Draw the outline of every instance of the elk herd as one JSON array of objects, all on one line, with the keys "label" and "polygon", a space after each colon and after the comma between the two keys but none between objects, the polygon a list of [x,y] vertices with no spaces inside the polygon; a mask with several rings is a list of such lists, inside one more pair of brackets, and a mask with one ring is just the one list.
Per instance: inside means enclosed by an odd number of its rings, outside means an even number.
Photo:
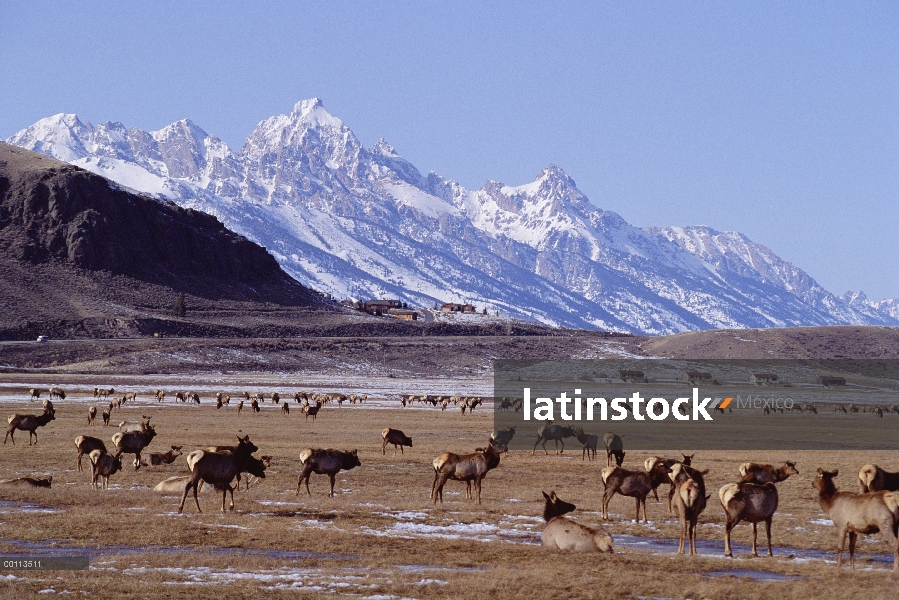
[{"label": "elk herd", "polygon": [[[156,486],[155,491],[180,494],[179,513],[191,491],[198,511],[202,511],[197,494],[206,486],[222,492],[221,510],[234,510],[233,491],[240,488],[241,476],[263,479],[272,456],[254,457],[257,447],[246,435],[237,437],[237,445],[206,447],[182,453],[183,446],[172,446],[165,452],[148,453],[149,462],[142,461],[142,453],[157,435],[146,414],[139,422],[120,421],[118,430],[111,438],[111,451],[100,438],[80,434],[75,439],[77,471],[83,471],[82,459],[86,454],[91,466],[91,486],[107,490],[109,478],[123,469],[122,454],[134,454],[133,467],[170,465],[183,455],[190,475],[170,477]],[[696,540],[697,526],[711,496],[704,481],[709,471],[693,467],[694,454],[677,458],[652,456],[636,469],[623,468],[625,455],[622,437],[610,432],[601,437],[608,462],[598,475],[604,487],[601,499],[601,518],[609,521],[609,504],[616,494],[634,499],[634,521],[648,522],[646,500],[651,493],[658,500],[658,488],[667,483],[667,509],[681,521],[678,554],[697,554]],[[834,481],[839,472],[819,468],[813,483],[821,509],[834,522],[838,543],[837,567],[841,565],[844,548],[848,539],[850,567],[854,567],[858,534],[880,533],[894,551],[893,571],[899,570],[899,473],[889,472],[874,464],[866,464],[858,471],[858,492],[838,490]],[[723,485],[716,494],[724,514],[724,555],[732,557],[731,533],[741,521],[752,525],[752,555],[757,557],[757,524],[765,523],[768,556],[772,556],[772,522],[779,503],[778,484],[799,473],[794,462],[787,461],[781,466],[748,462],[739,465],[740,480]],[[492,433],[486,446],[467,454],[444,452],[432,461],[434,476],[429,500],[443,503],[443,491],[448,480],[466,482],[466,498],[481,505],[483,480],[500,462],[516,432],[514,427]],[[565,516],[577,508],[552,493],[543,492],[545,525],[541,537],[544,546],[563,550],[614,552],[614,538],[601,527],[588,527]],[[361,466],[357,450],[305,448],[299,454],[301,469],[295,490],[298,496],[304,483],[307,493],[311,495],[309,483],[312,473],[329,476],[329,497],[333,496],[336,474]],[[547,441],[564,452],[565,438],[575,438],[582,448],[582,461],[595,460],[600,437],[577,427],[561,426],[548,421],[537,430],[532,456],[540,444],[547,455]],[[52,399],[66,399],[64,390],[51,388],[40,415],[14,414],[8,418],[7,438],[14,444],[14,431],[28,431],[37,444],[37,429],[56,419]],[[367,396],[297,392],[293,397],[308,418],[315,419],[324,404],[363,403]],[[481,398],[410,396],[400,399],[404,407],[416,402],[444,409],[450,404],[461,406],[462,413],[473,411],[481,402]],[[413,446],[411,437],[391,427],[381,430],[382,456],[391,444],[395,454]],[[113,409],[138,397],[128,392],[117,399],[113,388],[94,388],[94,398],[112,399],[101,416],[107,426]],[[20,478],[0,481],[0,486],[50,487],[51,479]],[[264,395],[245,392],[238,402],[238,413],[247,401],[257,412]],[[200,397],[192,392],[175,392],[175,400],[200,402]],[[274,392],[268,398],[288,414],[287,401]],[[231,397],[219,392],[215,397],[217,408],[229,405]],[[93,425],[98,410],[90,406],[87,425]],[[164,401],[167,393],[156,389],[155,400]],[[41,390],[30,389],[32,399],[40,399]]]}]

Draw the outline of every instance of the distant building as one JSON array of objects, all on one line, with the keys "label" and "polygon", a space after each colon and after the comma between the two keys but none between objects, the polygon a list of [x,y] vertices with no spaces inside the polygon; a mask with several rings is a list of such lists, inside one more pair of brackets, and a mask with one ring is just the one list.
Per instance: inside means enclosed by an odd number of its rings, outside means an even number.
[{"label": "distant building", "polygon": [[750,376],[750,382],[759,385],[766,385],[776,383],[779,379],[777,375],[773,373],[755,373]]},{"label": "distant building", "polygon": [[361,310],[379,316],[386,314],[392,309],[397,309],[402,308],[402,302],[399,300],[369,300],[362,302]]},{"label": "distant building", "polygon": [[476,307],[470,304],[445,303],[441,307],[441,312],[448,313],[454,312],[467,313],[476,313]]},{"label": "distant building", "polygon": [[418,321],[419,314],[417,311],[408,309],[390,309],[389,314],[397,318],[407,320]]},{"label": "distant building", "polygon": [[843,377],[825,375],[820,378],[823,385],[827,387],[834,386],[846,386],[846,379]]},{"label": "distant building", "polygon": [[713,381],[711,373],[707,372],[702,372],[688,371],[682,376],[682,380],[688,382],[692,384],[705,383],[710,383]]},{"label": "distant building", "polygon": [[645,382],[646,380],[644,372],[641,370],[618,370],[615,376],[625,382]]}]

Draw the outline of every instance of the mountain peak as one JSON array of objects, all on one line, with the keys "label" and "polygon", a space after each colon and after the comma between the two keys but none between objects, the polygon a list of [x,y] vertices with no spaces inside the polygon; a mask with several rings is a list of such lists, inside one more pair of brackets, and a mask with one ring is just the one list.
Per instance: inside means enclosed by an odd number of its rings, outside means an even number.
[{"label": "mountain peak", "polygon": [[539,173],[535,180],[562,180],[574,187],[576,187],[574,182],[560,166],[551,163]]},{"label": "mountain peak", "polygon": [[309,126],[328,127],[339,128],[344,126],[343,122],[338,118],[331,115],[325,108],[322,102],[319,98],[310,98],[296,103],[290,116],[291,120],[297,122],[301,122]]},{"label": "mountain peak", "polygon": [[370,150],[373,154],[378,154],[385,157],[395,158],[399,158],[399,155],[395,149],[382,137],[378,141]]}]

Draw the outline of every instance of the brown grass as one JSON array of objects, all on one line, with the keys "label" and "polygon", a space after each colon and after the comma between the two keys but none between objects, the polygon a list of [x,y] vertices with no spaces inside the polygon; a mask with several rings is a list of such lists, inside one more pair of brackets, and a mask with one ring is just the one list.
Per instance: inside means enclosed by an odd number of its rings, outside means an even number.
[{"label": "brown grass", "polygon": [[[483,507],[463,500],[464,484],[448,482],[445,505],[433,507],[428,497],[433,477],[431,460],[442,451],[468,452],[485,442],[494,425],[489,409],[462,417],[457,410],[345,407],[326,406],[314,424],[297,411],[286,417],[270,402],[259,415],[203,405],[132,406],[113,414],[113,423],[151,413],[158,432],[149,452],[184,444],[185,453],[196,446],[236,443],[236,434],[249,434],[262,453],[275,456],[265,481],[235,495],[236,513],[221,515],[218,493],[201,494],[202,515],[188,499],[183,516],[174,516],[179,498],[155,495],[151,487],[169,476],[187,472],[183,457],[172,465],[125,470],[109,479],[114,488],[105,492],[90,489],[90,472],[76,473],[74,439],[81,433],[109,439],[116,429],[85,425],[88,403],[71,398],[57,404],[57,420],[38,430],[39,444],[0,447],[0,478],[53,473],[52,490],[0,489],[0,499],[38,503],[59,512],[34,514],[8,505],[0,507],[0,552],[23,553],[18,541],[38,541],[63,546],[99,548],[88,572],[8,572],[19,579],[3,579],[0,598],[21,598],[49,588],[106,597],[208,597],[226,592],[234,597],[296,597],[297,588],[308,592],[405,597],[532,598],[551,589],[553,597],[594,598],[633,596],[741,598],[794,597],[894,597],[896,579],[883,565],[864,562],[855,573],[816,561],[798,561],[786,557],[780,547],[826,550],[834,560],[836,542],[833,527],[809,522],[822,516],[811,481],[818,466],[841,469],[837,484],[843,489],[855,489],[857,468],[870,461],[895,470],[896,453],[870,452],[847,455],[824,452],[697,453],[693,465],[711,471],[707,478],[709,507],[700,519],[698,538],[723,542],[723,514],[716,497],[719,486],[738,479],[738,464],[748,460],[776,463],[797,460],[800,473],[779,485],[781,504],[774,520],[775,558],[726,560],[706,550],[697,559],[619,547],[615,556],[553,554],[532,543],[541,530],[542,490],[553,491],[579,507],[571,516],[583,524],[602,525],[611,533],[676,539],[680,527],[661,502],[648,501],[649,526],[632,524],[633,500],[616,496],[611,502],[612,522],[601,523],[598,513],[602,488],[599,473],[606,461],[582,462],[579,453],[531,457],[529,452],[513,452],[484,480]],[[358,448],[363,467],[338,475],[335,498],[327,498],[327,477],[312,475],[312,496],[295,496],[300,450],[308,446]],[[802,576],[793,580],[764,583],[731,577],[709,578],[702,573],[732,568],[748,569]],[[381,454],[380,430],[390,425],[411,435],[414,446],[403,455]],[[273,558],[259,552],[270,550],[299,551],[355,557]],[[36,402],[3,402],[3,417],[14,412],[40,412]],[[750,527],[742,523],[734,532],[734,543],[749,544]],[[877,543],[860,542],[861,553],[888,553],[885,543]],[[651,452],[632,452],[624,465],[636,469]],[[303,386],[283,384],[282,397]],[[226,393],[244,388],[224,382]],[[229,548],[246,550],[249,554],[227,554]]]}]

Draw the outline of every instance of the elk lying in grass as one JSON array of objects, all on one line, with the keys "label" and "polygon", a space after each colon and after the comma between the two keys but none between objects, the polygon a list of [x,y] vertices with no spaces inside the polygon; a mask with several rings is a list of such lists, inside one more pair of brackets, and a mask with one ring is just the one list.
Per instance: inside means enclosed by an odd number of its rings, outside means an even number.
[{"label": "elk lying in grass", "polygon": [[768,546],[768,556],[773,556],[771,537],[771,525],[773,516],[778,506],[779,498],[777,488],[773,482],[768,482],[761,484],[745,481],[738,483],[730,483],[723,486],[719,491],[719,499],[724,510],[726,518],[725,533],[725,557],[732,557],[731,542],[731,532],[739,522],[744,521],[752,524],[753,535],[752,542],[752,556],[758,556],[757,549],[757,526],[759,522],[765,521]]},{"label": "elk lying in grass", "polygon": [[574,429],[575,437],[583,446],[582,455],[582,461],[588,458],[591,460],[595,460],[598,442],[598,435],[594,434],[588,434],[584,432],[583,428],[578,427]]},{"label": "elk lying in grass", "polygon": [[607,467],[611,467],[614,458],[615,466],[620,467],[623,463],[625,453],[623,449],[623,441],[621,437],[612,432],[608,432],[603,436],[603,440],[607,455]]},{"label": "elk lying in grass", "polygon": [[858,534],[871,534],[880,532],[894,553],[893,572],[899,570],[899,539],[896,534],[899,523],[899,495],[889,491],[881,491],[858,494],[851,492],[837,490],[832,480],[839,474],[837,470],[829,472],[819,468],[813,485],[818,492],[820,506],[833,522],[837,530],[837,538],[839,543],[837,567],[841,567],[843,550],[848,533],[849,541],[850,567],[854,569],[854,553]]},{"label": "elk lying in grass", "polygon": [[150,465],[156,465],[171,464],[177,457],[182,455],[182,446],[176,446],[172,445],[170,450],[164,453],[150,453]]},{"label": "elk lying in grass", "polygon": [[215,452],[204,450],[198,450],[188,454],[187,461],[191,474],[184,488],[183,495],[180,502],[178,512],[182,512],[185,501],[189,492],[193,489],[194,497],[198,512],[202,512],[197,496],[198,487],[202,481],[222,489],[222,512],[225,512],[225,504],[229,491],[231,495],[230,510],[234,509],[232,481],[242,472],[248,472],[260,478],[265,478],[265,467],[261,460],[252,457],[252,453],[258,449],[249,439],[247,434],[243,439],[238,436],[238,444],[233,451]]},{"label": "elk lying in grass", "polygon": [[696,529],[699,517],[706,507],[708,497],[705,493],[705,487],[703,483],[689,476],[677,486],[674,496],[674,505],[681,520],[681,532],[678,551],[679,554],[684,554],[685,541],[689,538],[690,554],[696,556]]},{"label": "elk lying in grass", "polygon": [[543,546],[553,548],[583,552],[603,552],[614,553],[613,539],[604,529],[587,527],[562,516],[576,509],[576,505],[560,500],[553,491],[549,496],[543,491],[545,502],[544,517],[546,524],[541,536]]},{"label": "elk lying in grass", "polygon": [[151,417],[143,415],[141,422],[123,421],[119,423],[119,428],[120,432],[125,433],[133,431],[147,431]]},{"label": "elk lying in grass", "polygon": [[305,480],[308,495],[312,495],[308,485],[312,473],[328,475],[330,482],[330,490],[328,496],[333,498],[336,473],[342,470],[350,470],[361,465],[358,456],[357,450],[349,451],[344,451],[333,449],[311,449],[307,448],[301,452],[300,459],[303,469],[299,477],[295,495],[299,495],[301,483]]},{"label": "elk lying in grass", "polygon": [[665,475],[670,471],[662,464],[657,462],[652,467],[652,471],[633,471],[618,467],[608,467],[602,470],[601,474],[605,489],[602,500],[602,518],[608,521],[608,503],[617,492],[624,496],[634,497],[636,501],[636,515],[635,519],[638,523],[640,519],[640,509],[642,504],[644,522],[647,522],[646,509],[646,498],[653,488],[653,481]]},{"label": "elk lying in grass", "polygon": [[899,490],[899,472],[889,472],[874,464],[865,464],[860,470],[858,475],[859,481],[859,492],[864,493],[884,490],[889,491],[895,491]]},{"label": "elk lying in grass", "polygon": [[538,438],[535,444],[532,452],[532,456],[534,455],[538,444],[542,442],[542,446],[547,456],[546,441],[554,441],[556,449],[561,442],[562,447],[560,453],[564,453],[564,438],[575,436],[574,430],[569,426],[556,425],[549,421],[537,430]]},{"label": "elk lying in grass", "polygon": [[[188,476],[175,476],[165,479],[154,487],[154,491],[160,493],[170,495],[178,495],[182,494],[190,478],[189,474]],[[201,493],[213,488],[201,481],[198,486],[197,491]]]},{"label": "elk lying in grass", "polygon": [[118,458],[124,453],[128,453],[135,454],[134,464],[137,471],[141,465],[141,451],[148,446],[156,434],[155,429],[148,424],[146,431],[140,431],[118,432],[111,437],[116,450],[115,457]]},{"label": "elk lying in grass", "polygon": [[398,447],[404,455],[403,447],[412,447],[412,439],[406,435],[400,430],[389,428],[385,428],[381,433],[383,439],[382,448],[382,455],[386,455],[386,445],[391,444],[395,446],[395,455]]},{"label": "elk lying in grass", "polygon": [[750,462],[744,463],[740,465],[740,473],[742,478],[741,482],[748,482],[760,484],[769,483],[778,483],[785,480],[791,475],[799,473],[795,466],[795,462],[786,461],[783,466],[776,468],[772,465],[768,464],[761,464]]},{"label": "elk lying in grass", "polygon": [[435,505],[438,498],[443,502],[443,489],[447,480],[463,481],[467,483],[466,499],[471,499],[471,485],[473,481],[477,496],[477,504],[481,505],[481,493],[482,481],[489,471],[497,467],[500,461],[500,454],[491,443],[482,451],[464,455],[459,455],[448,452],[443,453],[432,461],[435,472],[435,477],[432,487],[431,497]]},{"label": "elk lying in grass", "polygon": [[97,449],[90,452],[89,456],[92,466],[92,485],[97,490],[99,486],[98,480],[102,477],[102,485],[103,489],[108,489],[108,481],[109,477],[122,469],[122,465],[121,460],[117,457],[109,454],[103,450]]},{"label": "elk lying in grass", "polygon": [[52,476],[48,476],[47,478],[35,478],[29,477],[0,480],[0,486],[7,487],[19,487],[42,488],[50,488],[52,484]]},{"label": "elk lying in grass", "polygon": [[81,460],[85,454],[89,455],[94,450],[100,449],[98,450],[106,451],[106,447],[103,441],[94,437],[81,435],[81,436],[76,437],[75,442],[77,457],[77,471],[83,471]]},{"label": "elk lying in grass", "polygon": [[34,443],[37,444],[37,439],[36,428],[44,426],[50,421],[55,420],[55,416],[53,412],[46,412],[40,415],[24,415],[14,414],[8,418],[8,427],[4,441],[4,445],[8,437],[15,446],[14,437],[15,430],[29,431],[29,445],[31,445],[31,437],[34,436]]}]

